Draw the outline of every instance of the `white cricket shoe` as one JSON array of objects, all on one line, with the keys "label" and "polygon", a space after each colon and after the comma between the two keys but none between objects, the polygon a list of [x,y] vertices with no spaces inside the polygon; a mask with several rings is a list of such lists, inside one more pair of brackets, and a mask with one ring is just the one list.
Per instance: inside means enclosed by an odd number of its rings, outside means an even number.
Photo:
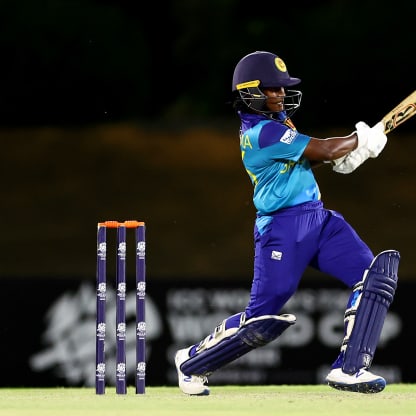
[{"label": "white cricket shoe", "polygon": [[336,389],[353,392],[364,393],[377,393],[383,390],[386,385],[385,379],[372,373],[365,369],[361,369],[356,373],[352,375],[343,372],[341,368],[336,368],[331,371],[326,378],[328,385]]},{"label": "white cricket shoe", "polygon": [[208,381],[207,377],[203,376],[194,375],[188,376],[183,373],[180,369],[181,364],[190,358],[188,352],[189,352],[189,348],[178,350],[175,356],[175,363],[177,371],[179,387],[183,393],[190,395],[209,395],[210,391],[206,385]]}]

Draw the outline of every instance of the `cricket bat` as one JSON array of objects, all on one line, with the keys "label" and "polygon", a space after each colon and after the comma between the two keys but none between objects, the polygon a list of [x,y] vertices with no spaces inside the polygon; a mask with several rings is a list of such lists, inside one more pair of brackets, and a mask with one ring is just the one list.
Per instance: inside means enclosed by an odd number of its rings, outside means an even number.
[{"label": "cricket bat", "polygon": [[407,120],[416,114],[416,90],[402,101],[394,108],[381,119],[384,125],[384,133],[386,134],[390,132]]}]

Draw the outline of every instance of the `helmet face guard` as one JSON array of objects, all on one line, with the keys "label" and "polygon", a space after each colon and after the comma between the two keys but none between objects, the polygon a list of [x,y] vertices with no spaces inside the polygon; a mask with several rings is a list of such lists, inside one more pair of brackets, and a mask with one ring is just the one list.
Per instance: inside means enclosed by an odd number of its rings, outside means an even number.
[{"label": "helmet face guard", "polygon": [[[239,100],[249,109],[266,114],[273,114],[273,112],[267,109],[266,105],[267,97],[261,90],[259,87],[254,85],[255,84],[259,85],[259,80],[252,82],[254,86],[241,84],[237,86],[237,91],[239,96]],[[283,101],[283,111],[286,111],[287,117],[291,117],[296,110],[300,107],[302,95],[302,92],[298,90],[288,90],[284,90],[286,95],[282,97]],[[252,83],[245,83],[248,84],[252,84]]]},{"label": "helmet face guard", "polygon": [[234,71],[232,85],[232,89],[237,96],[236,100],[243,104],[249,109],[268,115],[274,114],[265,107],[267,96],[263,94],[262,89],[269,88],[284,88],[286,93],[286,97],[283,97],[284,110],[289,118],[299,107],[301,102],[302,93],[297,90],[285,89],[301,82],[299,78],[290,77],[285,64],[283,60],[276,55],[268,52],[258,51],[241,58]]}]

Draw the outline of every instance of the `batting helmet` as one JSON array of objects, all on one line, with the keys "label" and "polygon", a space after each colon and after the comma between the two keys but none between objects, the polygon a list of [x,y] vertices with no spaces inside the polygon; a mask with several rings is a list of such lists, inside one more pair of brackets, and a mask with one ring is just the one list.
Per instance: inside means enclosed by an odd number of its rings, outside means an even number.
[{"label": "batting helmet", "polygon": [[[256,51],[245,56],[239,61],[235,68],[232,83],[232,91],[237,97],[237,101],[244,103],[246,107],[265,113],[270,113],[270,111],[266,111],[264,105],[267,98],[260,89],[269,88],[290,87],[299,84],[302,80],[290,76],[283,60],[275,54],[264,51]],[[300,106],[302,92],[293,90],[286,90],[286,96],[284,100],[285,107],[285,111],[291,114]]]}]

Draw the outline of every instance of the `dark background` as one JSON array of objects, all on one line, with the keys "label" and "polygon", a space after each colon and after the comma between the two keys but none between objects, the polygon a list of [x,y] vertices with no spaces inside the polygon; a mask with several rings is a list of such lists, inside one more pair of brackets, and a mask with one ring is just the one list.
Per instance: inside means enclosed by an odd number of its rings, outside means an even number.
[{"label": "dark background", "polygon": [[[29,0],[3,1],[0,18],[0,140],[2,147],[0,166],[3,222],[0,243],[0,277],[92,277],[95,272],[95,237],[97,221],[135,219],[146,221],[148,232],[148,268],[151,275],[161,278],[206,276],[215,279],[232,278],[250,280],[252,263],[252,226],[255,212],[251,202],[252,187],[241,165],[238,143],[238,121],[228,104],[233,69],[241,57],[255,50],[269,50],[284,58],[291,75],[302,78],[303,104],[294,119],[299,131],[319,137],[350,133],[359,119],[373,124],[414,89],[414,22],[416,2],[408,0],[396,5],[378,1],[304,1],[282,2],[226,0],[149,2],[145,11],[140,2],[75,0],[34,1]],[[411,120],[389,135],[390,141],[380,157],[368,162],[352,175],[338,175],[325,166],[316,172],[326,206],[340,210],[376,252],[392,247],[402,251],[401,278],[414,278],[414,183],[413,160],[415,120]]]},{"label": "dark background", "polygon": [[303,79],[304,105],[301,118],[304,125],[322,127],[335,124],[349,125],[364,117],[370,122],[376,122],[382,112],[411,92],[413,84],[413,27],[416,4],[410,0],[404,0],[397,6],[376,0],[300,1],[284,2],[224,0],[205,2],[180,0],[146,3],[146,13],[140,2],[127,1],[55,0],[33,2],[29,0],[3,0],[0,31],[2,89],[0,107],[0,121],[3,126],[42,125],[80,125],[125,120],[163,122],[170,120],[191,123],[198,120],[229,119],[229,113],[224,106],[229,97],[233,69],[242,56],[255,50],[269,50],[279,55],[286,61],[290,73]]},{"label": "dark background", "polygon": [[[148,383],[177,383],[172,362],[174,350],[196,340],[177,338],[175,345],[167,348],[182,316],[169,327],[173,314],[165,305],[167,294],[179,287],[202,287],[208,299],[213,289],[250,288],[253,256],[252,230],[255,213],[252,203],[252,187],[241,163],[238,139],[239,124],[229,105],[232,74],[237,61],[254,50],[271,50],[285,60],[291,75],[302,79],[303,104],[293,119],[300,132],[320,137],[349,134],[360,119],[372,125],[414,90],[414,25],[416,1],[406,0],[396,3],[374,0],[289,1],[191,0],[157,2],[70,0],[0,0],[0,182],[1,196],[0,272],[3,322],[0,331],[3,347],[2,385],[60,385],[81,383],[80,379],[68,381],[75,368],[92,379],[95,308],[96,227],[98,221],[135,219],[147,222],[147,282],[164,324],[158,337],[147,339],[154,352],[149,357]],[[413,382],[415,373],[408,349],[412,321],[410,307],[415,278],[414,236],[416,117],[389,134],[388,146],[378,158],[367,162],[351,175],[335,174],[327,165],[315,171],[326,207],[341,211],[375,252],[396,248],[402,255],[399,286],[392,311],[401,317],[397,338],[377,352],[376,365],[400,367],[401,375],[389,381]],[[310,345],[285,351],[282,364],[285,374],[272,369],[270,383],[321,382],[316,366],[328,366],[339,349],[324,347],[314,340]],[[324,289],[339,284],[309,269],[302,284]],[[40,352],[47,360],[45,373],[29,369],[29,358]],[[193,325],[204,330],[210,321],[196,317]],[[149,329],[155,331],[154,315],[148,314]],[[171,378],[159,378],[167,368]],[[303,357],[314,357],[305,364]],[[306,322],[300,313],[299,323]]]}]

